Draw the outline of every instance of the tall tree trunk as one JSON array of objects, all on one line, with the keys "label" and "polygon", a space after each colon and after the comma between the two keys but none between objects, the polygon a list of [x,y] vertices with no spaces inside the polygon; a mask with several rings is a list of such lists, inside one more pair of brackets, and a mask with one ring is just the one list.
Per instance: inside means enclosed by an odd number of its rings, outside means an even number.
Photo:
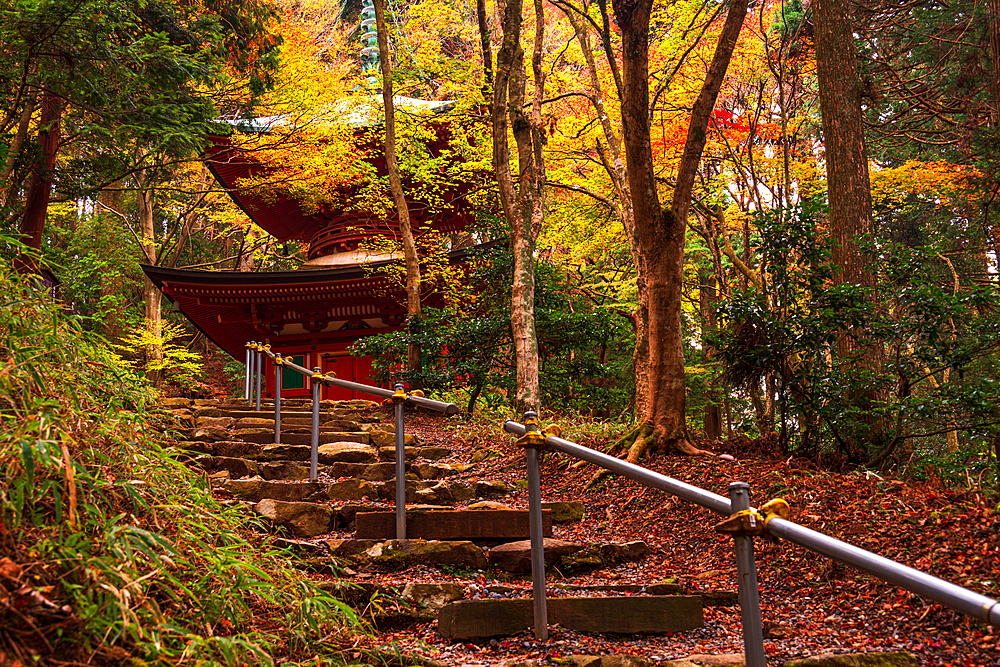
[{"label": "tall tree trunk", "polygon": [[[606,160],[602,146],[598,144],[598,152],[615,189],[617,198],[617,212],[624,228],[637,275],[639,304],[629,319],[633,326],[635,341],[633,356],[633,372],[636,386],[635,411],[637,418],[645,415],[649,400],[648,369],[648,301],[646,289],[645,264],[636,239],[635,219],[627,172],[622,151],[622,141],[615,129],[603,102],[604,92],[589,38],[588,24],[573,9],[560,5],[573,27],[588,67],[592,89],[590,97],[601,125],[610,158]],[[619,78],[616,60],[610,59],[607,64],[615,73],[615,81]]]},{"label": "tall tree trunk", "polygon": [[[700,297],[699,306],[702,334],[702,352],[706,363],[710,362],[712,355],[712,350],[710,338],[717,328],[716,313],[718,298],[715,275],[703,268],[700,274]],[[721,408],[719,401],[719,395],[710,380],[706,387],[706,404],[703,415],[703,428],[706,439],[710,441],[718,440],[721,434],[722,421]]]},{"label": "tall tree trunk", "polygon": [[628,177],[635,218],[636,240],[645,264],[648,301],[649,397],[645,423],[636,433],[628,454],[629,461],[637,461],[646,451],[694,454],[706,453],[689,443],[685,425],[685,389],[681,314],[682,276],[686,225],[695,178],[707,137],[708,124],[747,11],[747,0],[732,0],[705,82],[694,105],[670,206],[666,209],[660,205],[651,150],[648,79],[648,42],[652,0],[614,0],[612,5],[622,33],[623,53],[623,75],[622,121]]},{"label": "tall tree trunk", "polygon": [[[878,305],[875,293],[876,277],[861,250],[859,239],[874,232],[868,163],[863,131],[860,87],[849,0],[815,0],[814,5],[817,73],[827,169],[834,283],[860,286],[867,289],[874,313]],[[841,331],[838,336],[838,351],[842,364],[850,364],[864,370],[873,378],[869,385],[858,388],[845,397],[861,416],[856,420],[856,428],[844,429],[844,440],[849,458],[856,462],[867,462],[871,452],[880,451],[887,442],[887,435],[881,419],[873,415],[873,409],[885,397],[876,384],[881,375],[884,353],[880,342],[864,342],[864,332]]]},{"label": "tall tree trunk", "polygon": [[[62,101],[54,94],[48,91],[43,94],[41,106],[41,115],[37,142],[39,147],[40,157],[33,167],[32,176],[27,193],[24,213],[20,229],[23,244],[36,251],[41,248],[47,211],[53,180],[53,171],[57,152],[60,141],[60,123],[62,112]],[[38,270],[36,259],[22,254],[18,257],[14,267],[20,272],[32,273]]]},{"label": "tall tree trunk", "polygon": [[992,68],[991,79],[991,86],[993,93],[992,127],[996,128],[1000,127],[1000,0],[989,0],[989,36]]},{"label": "tall tree trunk", "polygon": [[[385,119],[385,132],[384,153],[393,200],[397,211],[402,240],[406,273],[406,281],[407,313],[411,325],[421,315],[420,286],[421,279],[419,259],[413,235],[407,202],[403,190],[396,155],[396,141],[393,90],[387,29],[385,23],[383,0],[374,0],[378,44],[383,85],[382,91]],[[417,344],[411,343],[408,347],[408,367],[411,372],[419,371],[421,364],[421,351]]]},{"label": "tall tree trunk", "polygon": [[[154,195],[146,173],[140,172],[137,178],[137,197],[141,245],[145,261],[150,265],[155,265],[157,261],[155,241]],[[158,341],[162,339],[161,293],[149,277],[144,275],[143,282],[144,308],[146,328],[151,340]],[[146,350],[147,366],[162,359],[162,350],[160,346],[151,343]],[[148,369],[146,375],[150,382],[158,387],[162,380],[162,373],[158,370]]]},{"label": "tall tree trunk", "polygon": [[[511,320],[515,349],[517,382],[515,402],[520,409],[539,408],[539,359],[534,317],[535,269],[535,244],[543,218],[543,190],[545,172],[542,154],[541,102],[544,86],[541,58],[544,35],[544,19],[541,0],[535,2],[536,24],[535,43],[532,61],[535,87],[530,118],[524,111],[526,76],[521,38],[522,0],[512,0],[506,5],[503,21],[503,43],[497,54],[496,80],[491,108],[494,170],[497,177],[502,208],[510,226],[514,265]],[[507,137],[508,121],[515,139],[518,155],[519,178],[516,191],[510,167],[510,150]]]}]

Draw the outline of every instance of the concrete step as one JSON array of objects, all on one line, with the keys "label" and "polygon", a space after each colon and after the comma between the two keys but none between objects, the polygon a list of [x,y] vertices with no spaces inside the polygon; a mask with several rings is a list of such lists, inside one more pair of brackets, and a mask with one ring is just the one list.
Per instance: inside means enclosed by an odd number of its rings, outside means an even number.
[{"label": "concrete step", "polygon": [[[407,516],[406,537],[430,540],[523,540],[529,537],[529,518],[527,510],[444,510],[440,511],[408,511]],[[358,514],[356,521],[356,539],[390,539],[395,537],[395,512],[371,512]],[[549,537],[552,533],[552,517],[550,511],[543,511],[543,534]]]},{"label": "concrete step", "polygon": [[[629,597],[583,597],[547,598],[548,624],[583,632],[630,634],[635,633],[661,633],[691,630],[703,626],[703,612],[701,596],[633,596]],[[502,600],[464,600],[452,602],[443,607],[438,614],[438,630],[442,637],[449,640],[461,640],[512,635],[534,626],[533,605],[531,599],[506,599]]]}]

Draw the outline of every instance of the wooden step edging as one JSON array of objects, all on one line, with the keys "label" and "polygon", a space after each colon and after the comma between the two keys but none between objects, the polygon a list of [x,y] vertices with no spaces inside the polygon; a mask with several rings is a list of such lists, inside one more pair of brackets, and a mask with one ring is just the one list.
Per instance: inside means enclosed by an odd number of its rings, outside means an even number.
[{"label": "wooden step edging", "polygon": [[[451,510],[417,511],[408,510],[406,518],[406,533],[408,538],[432,540],[522,540],[530,537],[528,510]],[[395,512],[359,512],[356,517],[356,539],[391,539],[395,537]],[[543,535],[549,538],[552,534],[552,514],[550,510],[542,510]]]},{"label": "wooden step edging", "polygon": [[[675,632],[695,629],[703,626],[702,600],[700,596],[631,596],[627,597],[585,597],[547,598],[548,622],[575,631],[618,634]],[[526,598],[501,600],[463,600],[449,603],[440,610],[438,617],[438,632],[445,640],[470,639],[512,635],[532,627],[534,623],[532,599]]]}]

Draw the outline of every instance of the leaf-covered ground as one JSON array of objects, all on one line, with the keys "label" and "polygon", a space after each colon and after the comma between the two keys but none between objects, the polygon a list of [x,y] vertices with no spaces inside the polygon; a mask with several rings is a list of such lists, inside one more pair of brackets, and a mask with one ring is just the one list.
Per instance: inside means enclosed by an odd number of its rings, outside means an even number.
[{"label": "leaf-covered ground", "polygon": [[[752,446],[728,451],[737,459],[659,457],[645,463],[653,469],[725,496],[729,481],[750,482],[755,505],[779,496],[789,502],[796,522],[995,598],[1000,598],[1000,515],[995,497],[884,477],[868,472],[833,473],[817,469],[807,462],[755,455]],[[927,665],[1000,666],[1000,631],[795,546],[758,539],[756,545],[766,653],[778,665],[783,660],[822,653],[906,649],[918,656]],[[704,590],[736,591],[732,541],[712,531],[720,516],[625,479],[612,478],[589,490],[584,489],[594,470],[590,463],[576,468],[562,454],[545,455],[542,468],[543,500],[581,500],[588,511],[582,523],[556,525],[553,537],[590,543],[646,540],[656,552],[645,561],[587,574],[555,571],[548,584],[645,584],[676,576],[690,594]],[[498,664],[547,659],[574,654],[625,653],[672,659],[690,654],[743,652],[739,607],[705,607],[705,627],[695,631],[662,636],[589,636],[556,628],[547,642],[536,642],[529,632],[509,639],[448,643],[437,637],[434,622],[380,635],[379,642],[393,641],[447,664]],[[511,444],[513,438],[493,429],[418,415],[408,417],[407,430],[418,434],[424,442],[452,446],[459,461],[486,446],[500,453],[470,470],[472,478],[501,479],[511,484],[524,478],[523,454]],[[478,587],[497,583],[521,588],[525,597],[531,593],[528,578],[463,576],[453,575],[473,595]],[[423,567],[391,575],[375,575],[381,583],[444,579],[440,573]],[[504,502],[526,508],[527,494],[522,490]],[[595,447],[603,444],[581,438],[582,444]],[[566,594],[550,587],[550,595]]]}]

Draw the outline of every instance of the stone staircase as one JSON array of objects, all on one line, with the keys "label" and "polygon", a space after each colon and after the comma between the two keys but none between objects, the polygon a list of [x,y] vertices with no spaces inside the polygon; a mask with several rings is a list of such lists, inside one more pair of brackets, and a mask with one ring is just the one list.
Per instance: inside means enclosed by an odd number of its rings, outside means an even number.
[{"label": "stone staircase", "polygon": [[[391,418],[372,401],[325,401],[321,402],[318,480],[309,482],[312,406],[309,400],[283,400],[281,444],[273,443],[273,405],[263,405],[260,413],[242,401],[166,400],[186,438],[177,444],[189,454],[188,464],[205,470],[216,492],[270,522],[282,543],[298,554],[303,568],[314,573],[340,572],[341,578],[321,582],[349,603],[364,609],[373,595],[389,595],[413,602],[410,616],[391,618],[393,627],[425,622],[436,613],[441,638],[470,639],[511,635],[533,626],[528,511],[503,504],[503,499],[516,490],[500,480],[468,479],[477,464],[459,460],[448,447],[422,446],[412,434],[405,437],[407,541],[395,541],[395,440]],[[702,626],[702,597],[685,595],[677,583],[666,581],[645,585],[562,586],[550,583],[549,623],[586,632],[643,633],[677,632]],[[645,542],[581,544],[552,538],[553,525],[581,520],[585,511],[581,502],[544,503],[543,516],[546,566],[579,573],[642,560],[651,552]],[[373,576],[393,572],[405,575],[412,568],[420,569],[421,581],[404,584],[390,592],[370,581]],[[462,583],[481,573],[506,583],[481,585]],[[732,604],[733,593],[716,603]]]},{"label": "stone staircase", "polygon": [[[444,446],[422,445],[414,435],[405,436],[407,541],[395,541],[395,440],[391,415],[375,402],[359,400],[321,402],[318,480],[310,482],[311,400],[283,400],[281,443],[273,443],[273,405],[263,405],[259,413],[242,401],[164,399],[183,437],[176,443],[188,465],[209,476],[215,496],[267,521],[275,544],[294,554],[296,566],[318,586],[355,608],[381,632],[420,628],[425,641],[428,624],[436,621],[436,636],[454,646],[469,641],[497,644],[497,639],[519,634],[533,627],[528,513],[520,504],[521,488],[491,477],[479,455],[464,456]],[[737,592],[699,589],[691,596],[673,579],[620,584],[619,575],[652,555],[652,549],[643,541],[620,543],[601,541],[598,535],[588,544],[552,538],[586,517],[580,501],[543,502],[549,626],[571,632],[660,635],[701,629],[705,607],[738,608]],[[579,667],[685,667],[744,664],[742,654],[698,655],[671,661],[627,655],[573,655],[559,663]],[[911,655],[884,654],[897,662],[871,662],[868,655],[823,656],[793,663],[797,667],[918,664]],[[565,583],[565,573],[589,575],[587,585]],[[484,667],[486,662],[460,663]]]}]

